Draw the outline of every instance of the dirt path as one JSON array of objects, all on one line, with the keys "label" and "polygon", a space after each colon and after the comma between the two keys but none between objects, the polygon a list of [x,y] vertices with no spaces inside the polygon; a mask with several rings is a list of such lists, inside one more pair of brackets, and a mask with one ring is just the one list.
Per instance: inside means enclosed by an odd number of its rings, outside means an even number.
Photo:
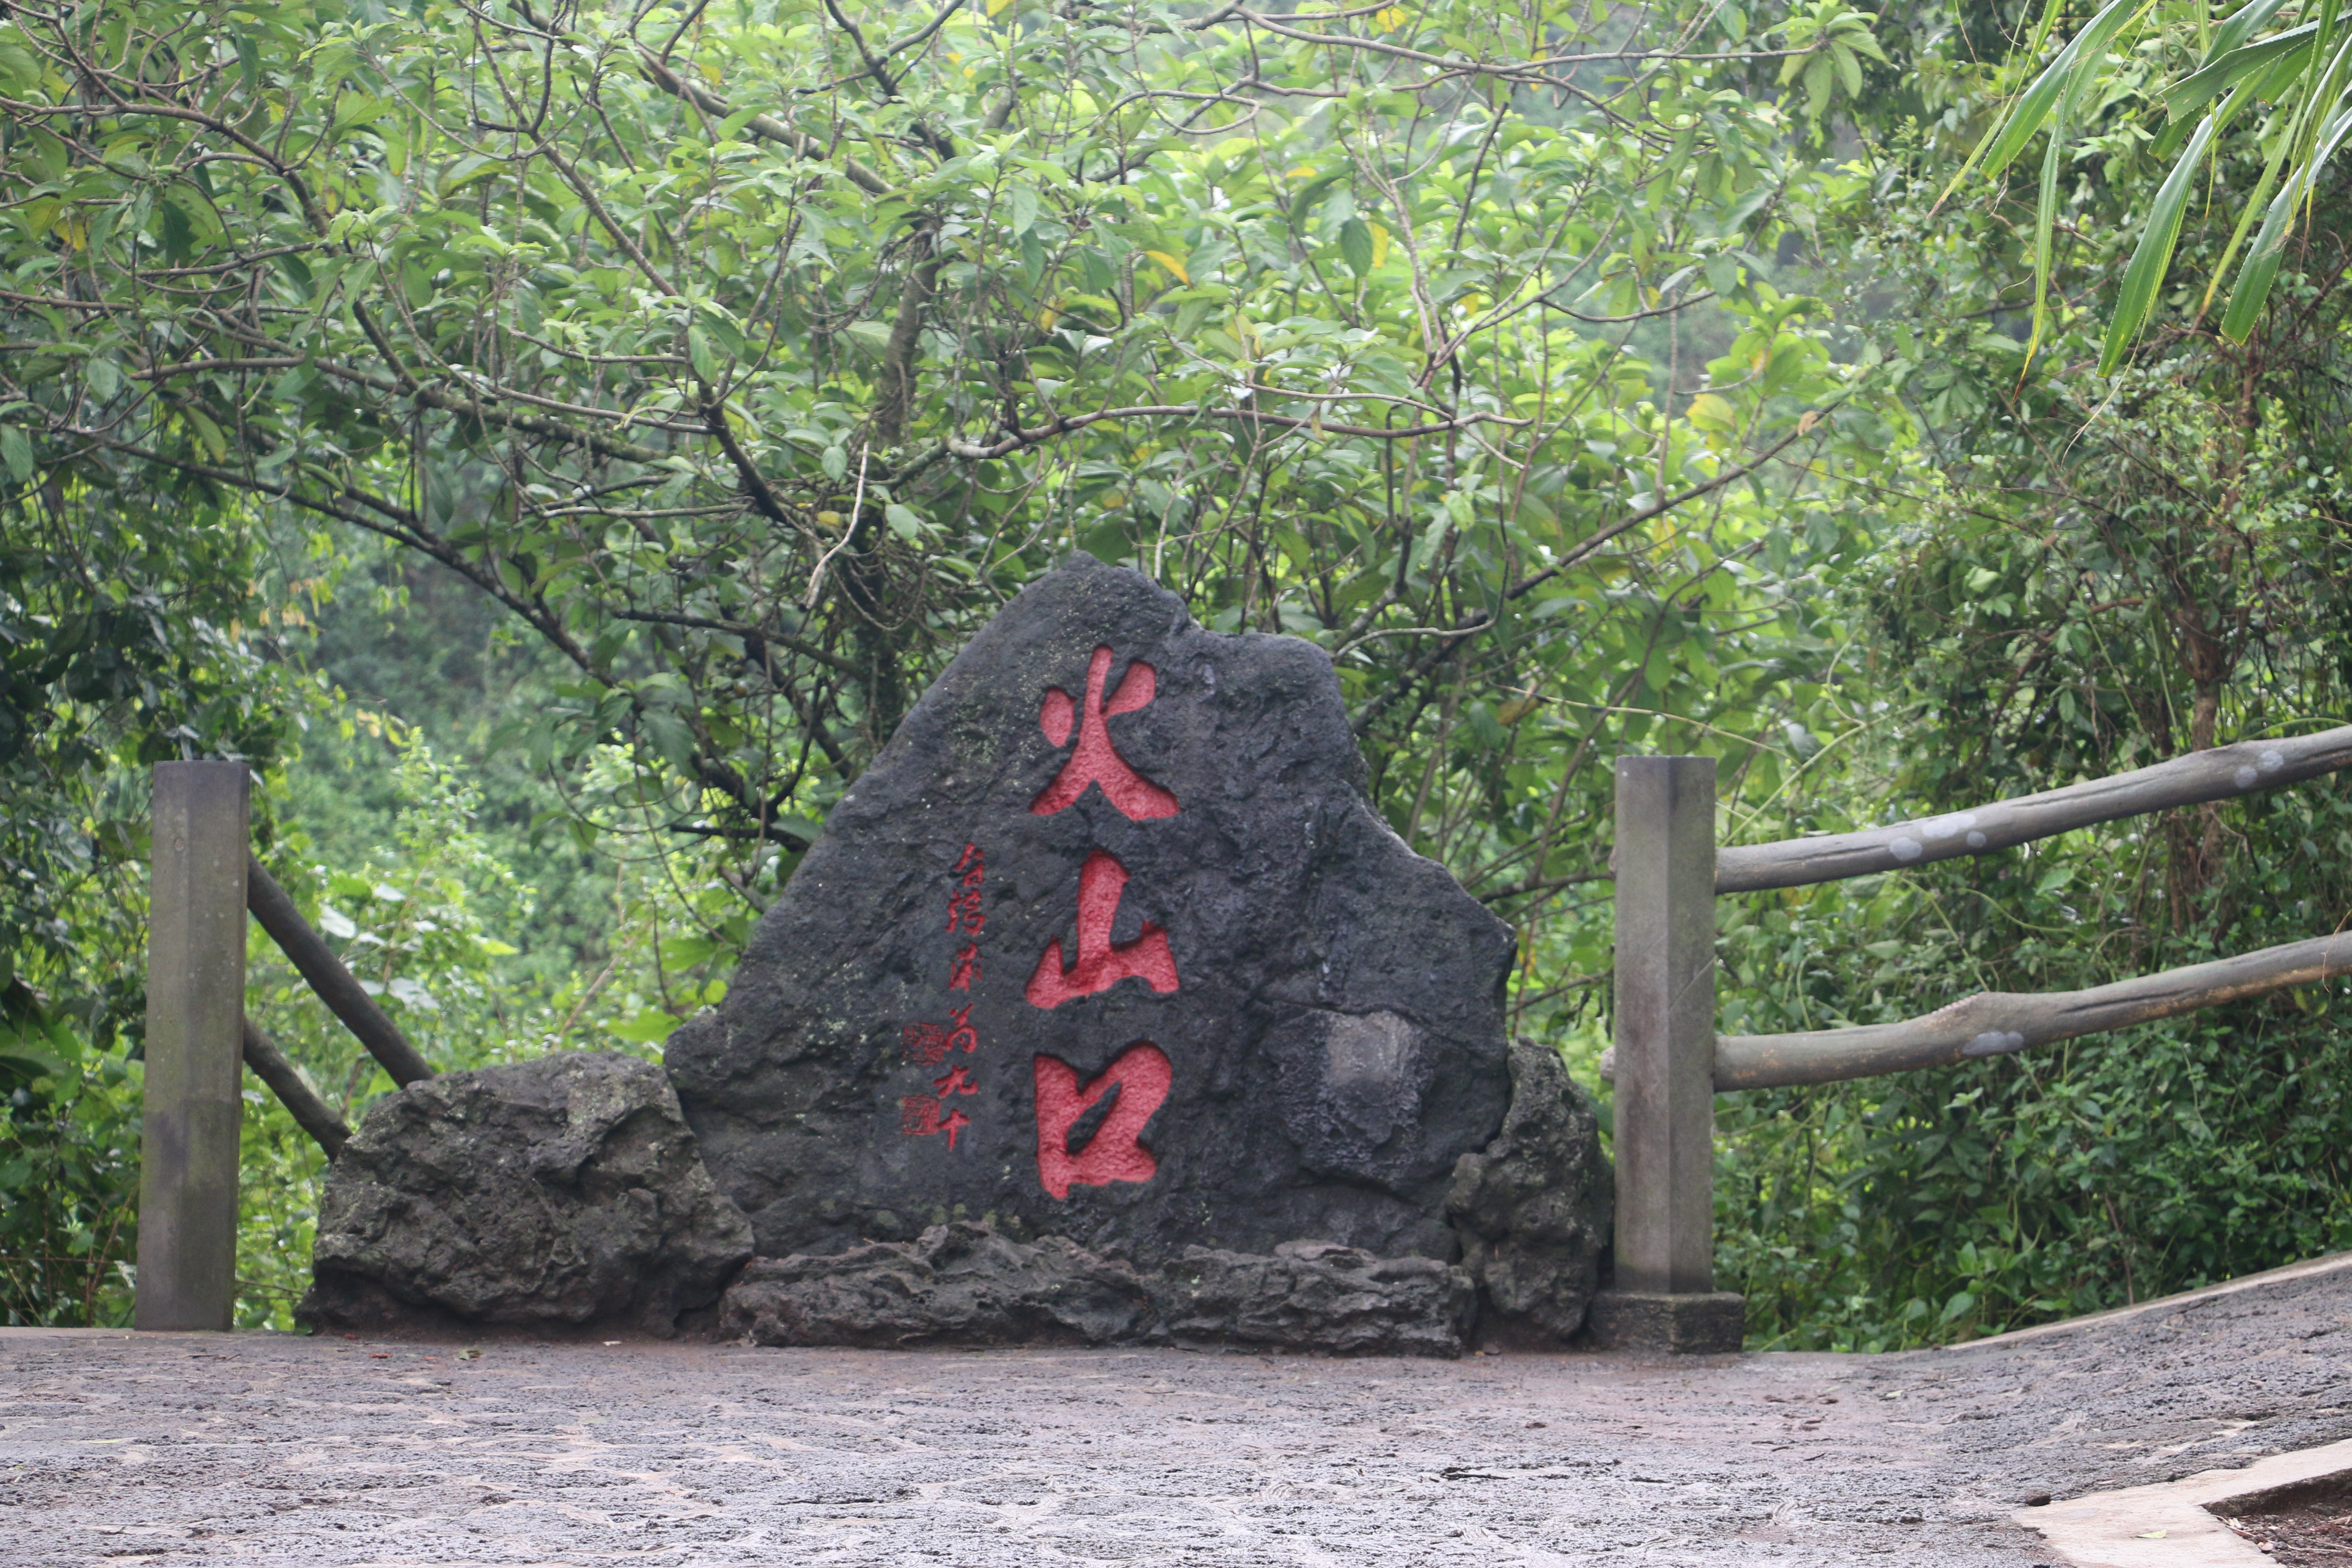
[{"label": "dirt path", "polygon": [[1143,1352],[850,1352],[649,1344],[431,1346],[279,1337],[0,1332],[0,1561],[11,1564],[586,1565],[862,1564],[1907,1564],[2017,1568],[2048,1560],[2007,1516],[2027,1496],[2143,1483],[2352,1436],[2352,1268],[2022,1342],[1890,1357],[1755,1356],[1701,1365],[1596,1355],[1475,1357],[1462,1363],[1306,1360]]}]

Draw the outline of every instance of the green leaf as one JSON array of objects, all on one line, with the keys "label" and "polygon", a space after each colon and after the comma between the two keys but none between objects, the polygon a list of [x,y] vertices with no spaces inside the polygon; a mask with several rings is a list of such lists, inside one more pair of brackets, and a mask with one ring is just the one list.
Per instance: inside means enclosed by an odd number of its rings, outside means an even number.
[{"label": "green leaf", "polygon": [[2213,293],[2228,275],[2231,264],[2257,213],[2269,195],[2289,152],[2292,138],[2283,133],[2273,138],[2273,147],[2254,190],[2241,206],[2240,216],[2215,268],[2200,310],[2210,306]]},{"label": "green leaf", "polygon": [[2216,129],[2217,117],[2209,113],[2158,191],[2139,241],[2126,273],[2102,352],[2100,374],[2113,374],[2149,314],[2173,255],[2187,203]]},{"label": "green leaf", "polygon": [[2254,0],[2232,16],[2215,31],[2205,59],[2210,62],[2240,47],[2283,7],[2285,0]]},{"label": "green leaf", "polygon": [[892,503],[885,508],[885,521],[891,531],[898,537],[911,543],[919,541],[921,534],[921,523],[917,514],[902,504]]},{"label": "green leaf", "polygon": [[639,716],[639,729],[659,754],[682,774],[690,778],[694,776],[697,748],[691,730],[678,715],[666,709],[650,708]]},{"label": "green leaf", "polygon": [[2251,332],[2283,262],[2286,238],[2293,226],[2293,217],[2318,174],[2352,128],[2352,111],[2339,111],[2318,146],[2273,199],[2262,228],[2233,287],[2221,331],[2231,342],[2243,342]]},{"label": "green leaf", "polygon": [[2029,365],[2042,336],[2046,322],[2048,285],[2052,268],[2058,172],[2064,149],[2063,115],[2051,128],[2038,184],[2037,209],[2034,231],[2034,290],[2027,350]]},{"label": "green leaf", "polygon": [[648,1044],[663,1040],[678,1027],[682,1020],[673,1016],[656,1009],[646,1009],[628,1021],[606,1025],[607,1032],[622,1039],[635,1043]]},{"label": "green leaf", "polygon": [[1360,218],[1350,217],[1341,226],[1339,237],[1339,247],[1344,261],[1353,274],[1360,279],[1373,269],[1373,238],[1368,226]]},{"label": "green leaf", "polygon": [[2219,58],[2164,90],[2167,110],[2175,116],[2185,116],[2250,73],[2288,55],[2307,57],[2315,41],[2316,23],[2309,23],[2255,44],[2246,46]]},{"label": "green leaf", "polygon": [[[2172,118],[2148,147],[2150,156],[2160,161],[2174,157],[2188,137],[2201,121],[2187,113],[2180,113]],[[2252,82],[2242,82],[2215,113],[2216,132],[2226,128],[2252,95]]]},{"label": "green leaf", "polygon": [[29,484],[33,479],[36,469],[30,441],[23,431],[13,426],[0,426],[0,460],[4,460],[10,473],[19,483]]},{"label": "green leaf", "polygon": [[446,201],[478,181],[496,175],[501,166],[499,161],[479,155],[469,155],[460,160],[441,176],[437,184],[438,194]]},{"label": "green leaf", "polygon": [[1289,213],[1291,226],[1296,230],[1303,226],[1308,214],[1324,195],[1336,184],[1348,176],[1349,170],[1343,168],[1311,178],[1293,199]]},{"label": "green leaf", "polygon": [[1812,58],[1802,72],[1802,84],[1807,93],[1807,113],[1817,121],[1825,110],[1831,100],[1834,66],[1827,54],[1821,54]]},{"label": "green leaf", "polygon": [[684,936],[668,939],[660,944],[660,955],[665,966],[682,969],[698,965],[722,951],[722,944],[707,937],[698,936]]},{"label": "green leaf", "polygon": [[2011,163],[2057,107],[2063,91],[2082,86],[2077,77],[2095,74],[2107,42],[2146,0],[2111,0],[2036,79],[1989,141],[1983,161],[1986,176],[1997,175]]},{"label": "green leaf", "polygon": [[1885,64],[1892,63],[1874,36],[1865,28],[1856,28],[1840,35],[1839,43]]},{"label": "green leaf", "polygon": [[1015,236],[1025,235],[1034,224],[1039,215],[1039,197],[1036,189],[1024,184],[1016,184],[1010,190],[1010,212],[1012,231]]}]

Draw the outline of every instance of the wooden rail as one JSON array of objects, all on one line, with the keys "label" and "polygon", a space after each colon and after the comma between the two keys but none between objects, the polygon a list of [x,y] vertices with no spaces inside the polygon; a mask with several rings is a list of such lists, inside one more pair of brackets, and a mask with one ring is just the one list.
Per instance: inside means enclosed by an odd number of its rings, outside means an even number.
[{"label": "wooden rail", "polygon": [[246,1066],[275,1093],[299,1124],[319,1142],[331,1161],[339,1158],[352,1133],[346,1123],[318,1094],[300,1069],[247,1015],[242,1020],[242,1057]]},{"label": "wooden rail", "polygon": [[242,1065],[263,1081],[331,1160],[342,1154],[352,1131],[296,1066],[243,1011],[249,911],[333,1013],[401,1087],[434,1076],[429,1066],[325,943],[250,850],[249,768],[239,761],[187,761],[155,764],[153,781],[146,1048],[135,1326],[143,1330],[227,1330],[235,1318]]},{"label": "wooden rail", "polygon": [[1717,848],[1715,888],[1718,894],[1788,888],[1862,876],[1968,855],[1979,854],[2135,815],[2225,799],[2294,783],[2352,766],[2352,725],[2274,742],[2251,741],[2182,756],[2138,770],[1953,813],[1859,832]]},{"label": "wooden rail", "polygon": [[1717,1037],[1713,1087],[1718,1091],[1823,1083],[1948,1065],[2142,1023],[2352,973],[2352,932],[2341,932],[2078,991],[2040,994],[1979,993],[1928,1015],[1893,1024],[1759,1037]]},{"label": "wooden rail", "polygon": [[319,996],[401,1088],[434,1076],[433,1069],[303,918],[291,899],[248,850],[246,883],[247,908]]},{"label": "wooden rail", "polygon": [[[1616,1082],[1616,1289],[1599,1298],[1628,1306],[1593,1331],[1609,1342],[1659,1351],[1737,1347],[1738,1312],[1719,1310],[1703,1262],[1712,1257],[1711,1105],[1714,1092],[1822,1083],[1946,1065],[2129,1026],[2352,973],[2352,933],[2339,933],[2068,994],[1981,993],[1901,1024],[1733,1038],[1713,1035],[1714,942],[1682,940],[1690,930],[1713,934],[1713,896],[1815,884],[2004,848],[2112,820],[2283,786],[2352,766],[2352,725],[2300,737],[2240,742],[2106,778],[1863,832],[1714,849],[1713,858],[1683,853],[1684,835],[1657,826],[1697,816],[1682,802],[1683,768],[1713,770],[1700,758],[1621,758],[1617,765],[1615,1041],[1601,1056],[1601,1075]],[[1700,803],[1711,830],[1713,801]]]}]

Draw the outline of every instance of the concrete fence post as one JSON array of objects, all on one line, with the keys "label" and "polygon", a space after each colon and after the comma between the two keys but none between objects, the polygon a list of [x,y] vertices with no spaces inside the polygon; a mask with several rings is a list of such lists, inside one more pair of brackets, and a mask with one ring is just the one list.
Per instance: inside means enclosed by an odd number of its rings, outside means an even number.
[{"label": "concrete fence post", "polygon": [[1591,1318],[1593,1338],[1604,1347],[1698,1353],[1738,1351],[1744,1328],[1744,1303],[1738,1295],[1714,1291],[1712,1268],[1713,1070],[1716,1044],[1714,942],[1716,763],[1706,756],[1628,756],[1615,766],[1614,1146],[1616,1183],[1613,1289],[1596,1297]]},{"label": "concrete fence post", "polygon": [[229,1330],[234,1315],[246,951],[249,771],[242,762],[184,762],[159,763],[153,770],[151,900],[143,1123],[134,1326],[141,1330]]}]

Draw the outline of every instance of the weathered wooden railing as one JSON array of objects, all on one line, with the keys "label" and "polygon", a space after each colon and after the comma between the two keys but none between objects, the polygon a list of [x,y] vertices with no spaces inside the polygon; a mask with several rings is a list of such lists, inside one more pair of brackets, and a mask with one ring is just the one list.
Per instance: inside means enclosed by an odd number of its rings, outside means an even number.
[{"label": "weathered wooden railing", "polygon": [[333,1160],[340,1155],[350,1131],[296,1067],[243,1012],[248,910],[330,1009],[402,1086],[432,1076],[432,1069],[311,928],[249,849],[249,769],[232,761],[159,763],[154,770],[145,1079],[135,1326],[146,1330],[226,1330],[233,1325],[241,1099],[238,1063],[249,1067]]},{"label": "weathered wooden railing", "polygon": [[1717,848],[1714,760],[1696,757],[1625,757],[1616,763],[1616,914],[1614,1037],[1601,1068],[1615,1084],[1616,1215],[1615,1288],[1595,1302],[1592,1328],[1601,1342],[1675,1351],[1736,1350],[1741,1327],[1738,1298],[1712,1290],[1713,1095],[1724,1091],[1837,1081],[1994,1056],[2352,973],[2352,932],[2332,934],[2073,993],[1976,994],[1904,1022],[1775,1036],[1722,1037],[1715,1033],[1714,900],[1717,895],[1814,884],[2001,849],[2098,823],[2292,784],[2352,765],[2352,725],[2294,739],[2241,742],[2110,777],[1958,812],[1854,833]]}]

